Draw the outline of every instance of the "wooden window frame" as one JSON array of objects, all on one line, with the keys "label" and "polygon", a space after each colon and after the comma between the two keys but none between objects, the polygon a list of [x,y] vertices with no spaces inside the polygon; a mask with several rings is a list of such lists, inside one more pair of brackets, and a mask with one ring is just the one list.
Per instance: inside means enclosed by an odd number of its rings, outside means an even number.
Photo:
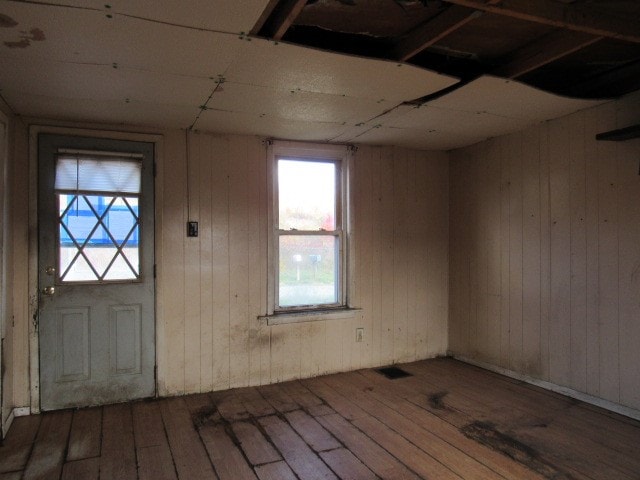
[{"label": "wooden window frame", "polygon": [[[311,319],[324,318],[323,314],[338,314],[349,309],[350,277],[350,262],[352,257],[350,231],[349,177],[351,149],[345,145],[304,144],[295,142],[273,141],[268,143],[269,208],[268,221],[269,225],[268,246],[268,302],[267,317],[278,316],[287,317],[286,323],[298,321],[309,321],[304,315],[311,315]],[[322,235],[338,237],[339,247],[337,266],[339,270],[337,277],[338,283],[338,302],[330,304],[310,305],[290,307],[279,307],[279,240],[282,235]],[[288,159],[315,162],[335,163],[336,167],[336,224],[334,231],[310,231],[304,230],[288,231],[279,229],[278,174],[278,159]],[[296,315],[303,316],[298,319]]]}]

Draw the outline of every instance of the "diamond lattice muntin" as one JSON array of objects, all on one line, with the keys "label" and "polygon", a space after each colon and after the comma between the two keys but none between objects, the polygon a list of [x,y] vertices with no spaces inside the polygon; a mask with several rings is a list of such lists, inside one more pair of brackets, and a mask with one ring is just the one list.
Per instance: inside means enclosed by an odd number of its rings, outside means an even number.
[{"label": "diamond lattice muntin", "polygon": [[89,282],[134,281],[140,278],[140,250],[139,246],[140,222],[138,211],[138,198],[134,196],[116,196],[69,194],[58,194],[59,210],[59,280],[63,282]]}]

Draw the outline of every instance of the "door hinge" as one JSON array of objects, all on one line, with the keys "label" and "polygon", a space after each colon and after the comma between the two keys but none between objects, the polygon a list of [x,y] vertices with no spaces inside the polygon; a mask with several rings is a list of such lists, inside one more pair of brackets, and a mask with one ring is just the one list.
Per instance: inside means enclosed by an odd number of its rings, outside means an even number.
[{"label": "door hinge", "polygon": [[153,278],[155,279],[157,275],[157,267],[155,263],[153,266]]}]

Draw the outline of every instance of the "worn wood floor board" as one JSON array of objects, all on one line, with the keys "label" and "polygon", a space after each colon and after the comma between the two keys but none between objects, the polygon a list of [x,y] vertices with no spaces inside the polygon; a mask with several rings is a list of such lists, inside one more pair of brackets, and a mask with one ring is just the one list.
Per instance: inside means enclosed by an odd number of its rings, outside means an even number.
[{"label": "worn wood floor board", "polygon": [[72,416],[72,412],[68,410],[50,413],[42,418],[31,454],[28,460],[23,479],[59,478],[61,473],[71,425]]},{"label": "worn wood floor board", "polygon": [[6,437],[0,446],[0,472],[12,472],[24,469],[32,449],[34,440],[38,432],[42,416],[38,415],[36,416],[25,416],[14,419],[12,426]]},{"label": "worn wood floor board", "polygon": [[133,430],[133,423],[131,409],[131,405],[127,404],[105,406],[103,410],[102,447],[100,461],[100,478],[135,478],[137,474],[135,446]]},{"label": "worn wood floor board", "polygon": [[62,474],[62,480],[98,480],[99,476],[99,470],[100,462],[98,457],[86,458],[74,461],[70,461],[64,464]]},{"label": "worn wood floor board", "polygon": [[507,456],[493,450],[465,436],[458,428],[429,411],[408,401],[399,394],[400,386],[390,389],[387,384],[380,384],[386,381],[380,376],[374,373],[370,378],[364,375],[369,372],[361,372],[359,374],[362,378],[361,382],[354,378],[354,383],[368,389],[368,395],[384,405],[398,412],[408,421],[418,426],[423,430],[429,432],[451,445],[454,450],[458,450],[481,463],[491,470],[507,479],[513,477],[524,480],[539,480],[543,477],[524,467]]},{"label": "worn wood floor board", "polygon": [[355,403],[374,418],[401,436],[413,445],[429,455],[452,471],[460,475],[468,474],[478,479],[496,480],[505,478],[470,456],[449,443],[395,410],[378,401],[369,394],[368,386],[361,385],[361,376],[355,373],[343,375],[338,375],[326,378],[326,383]]},{"label": "worn wood floor board", "polygon": [[238,440],[243,451],[252,465],[258,465],[277,461],[282,459],[280,455],[273,446],[261,432],[255,424],[247,422],[236,422],[232,424],[233,432]]},{"label": "worn wood floor board", "polygon": [[164,444],[147,446],[137,449],[138,473],[139,480],[177,480],[177,475],[176,470],[168,444]]},{"label": "worn wood floor board", "polygon": [[324,479],[328,480],[337,478],[326,465],[293,430],[286,422],[275,416],[260,418],[260,424],[279,450],[290,467],[299,477],[312,480],[320,480]]},{"label": "worn wood floor board", "polygon": [[288,412],[285,416],[287,421],[312,449],[318,452],[335,449],[341,447],[340,443],[313,418],[305,412],[301,410]]},{"label": "worn wood floor board", "polygon": [[[577,402],[573,400],[558,401],[552,397],[533,398],[519,394],[512,389],[516,386],[510,382],[503,382],[498,375],[475,367],[475,371],[457,361],[445,366],[441,361],[436,361],[428,373],[432,379],[434,374],[444,377],[453,373],[453,377],[464,381],[466,392],[463,393],[470,399],[475,398],[482,392],[482,401],[486,407],[492,406],[495,412],[487,420],[500,426],[502,430],[512,432],[518,440],[524,440],[526,444],[538,450],[542,449],[551,440],[556,446],[555,456],[574,458],[579,451],[591,451],[589,458],[571,463],[572,468],[586,476],[606,479],[613,475],[621,479],[632,479],[640,469],[640,460],[632,456],[620,454],[616,449],[605,446],[597,447],[594,441],[576,421],[570,422],[565,421],[565,413]],[[461,393],[458,384],[451,387]],[[419,377],[426,378],[426,374]]]},{"label": "worn wood floor board", "polygon": [[180,479],[198,478],[209,479],[218,479],[200,438],[196,430],[184,399],[180,398],[172,398],[160,401],[160,407],[174,462]]},{"label": "worn wood floor board", "polygon": [[327,465],[329,465],[332,469],[340,478],[345,479],[371,480],[379,478],[357,458],[348,450],[343,448],[340,448],[329,451],[320,452],[321,457]]},{"label": "worn wood floor board", "polygon": [[256,472],[260,480],[297,480],[296,476],[286,462],[282,461],[263,465],[256,467]]},{"label": "worn wood floor board", "polygon": [[66,462],[95,457],[100,456],[101,440],[102,408],[89,408],[75,411],[73,416]]},{"label": "worn wood floor board", "polygon": [[400,365],[413,376],[392,381],[371,369],[273,385],[76,410],[61,411],[17,418],[0,448],[0,480],[46,479],[217,480],[275,480],[331,478],[354,479],[553,480],[624,480],[640,478],[640,422],[450,359],[436,359]]}]

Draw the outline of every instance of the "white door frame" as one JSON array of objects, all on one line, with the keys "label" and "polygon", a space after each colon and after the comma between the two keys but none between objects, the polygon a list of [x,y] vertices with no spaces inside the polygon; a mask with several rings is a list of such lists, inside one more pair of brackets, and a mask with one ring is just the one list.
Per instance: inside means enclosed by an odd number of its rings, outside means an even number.
[{"label": "white door frame", "polygon": [[[29,290],[29,364],[30,386],[30,414],[40,414],[39,334],[36,321],[38,310],[38,178],[38,134],[43,133],[124,140],[145,142],[154,144],[155,177],[154,181],[155,191],[155,203],[154,207],[155,221],[155,252],[161,251],[161,223],[162,189],[163,135],[120,131],[115,131],[39,125],[31,125],[29,129],[29,244],[28,251],[29,263],[28,268]],[[159,367],[161,340],[163,338],[162,323],[158,321],[160,315],[158,297],[156,293],[155,298],[156,313],[155,318],[156,363],[157,371],[161,371]],[[156,285],[160,284],[160,268],[156,273]],[[156,395],[158,391],[158,380],[156,372]]]}]

